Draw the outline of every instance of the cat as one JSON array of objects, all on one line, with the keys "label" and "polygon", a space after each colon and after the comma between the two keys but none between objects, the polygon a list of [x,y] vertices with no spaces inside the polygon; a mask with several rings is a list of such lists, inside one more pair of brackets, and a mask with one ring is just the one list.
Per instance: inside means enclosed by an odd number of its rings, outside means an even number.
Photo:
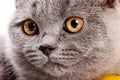
[{"label": "cat", "polygon": [[120,34],[120,15],[116,6],[119,4],[120,0],[16,0],[16,11],[10,23],[8,30],[8,35],[4,41],[2,36],[0,40],[0,80],[99,80],[102,76],[110,74],[115,74],[120,75]]}]

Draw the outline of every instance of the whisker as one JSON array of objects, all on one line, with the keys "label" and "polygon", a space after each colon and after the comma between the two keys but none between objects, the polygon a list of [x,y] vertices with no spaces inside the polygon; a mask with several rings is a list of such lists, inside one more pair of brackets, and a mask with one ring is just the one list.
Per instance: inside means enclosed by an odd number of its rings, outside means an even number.
[{"label": "whisker", "polygon": [[32,53],[37,51],[34,50],[29,50],[25,51],[25,53]]},{"label": "whisker", "polygon": [[6,60],[3,64],[4,67],[5,65],[4,70],[4,77],[3,75],[4,79],[5,80],[15,80],[16,78],[16,76],[13,66],[7,61]]},{"label": "whisker", "polygon": [[37,55],[33,54],[29,55],[26,55],[26,57],[30,58],[37,57]]},{"label": "whisker", "polygon": [[31,62],[35,62],[40,60],[38,59],[33,59],[29,60]]},{"label": "whisker", "polygon": [[9,73],[10,76],[5,80],[15,80],[16,78],[15,74],[16,75],[15,71],[14,70],[13,72]]}]

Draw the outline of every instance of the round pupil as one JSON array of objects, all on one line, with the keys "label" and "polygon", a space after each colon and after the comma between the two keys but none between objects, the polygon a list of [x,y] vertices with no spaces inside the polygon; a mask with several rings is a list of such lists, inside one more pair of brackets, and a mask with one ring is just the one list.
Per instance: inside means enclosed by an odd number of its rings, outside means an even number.
[{"label": "round pupil", "polygon": [[72,20],[71,25],[74,29],[75,28],[78,26],[78,21],[76,20]]},{"label": "round pupil", "polygon": [[30,30],[30,31],[34,31],[34,30],[36,27],[37,26],[33,23],[30,23],[28,27]]}]

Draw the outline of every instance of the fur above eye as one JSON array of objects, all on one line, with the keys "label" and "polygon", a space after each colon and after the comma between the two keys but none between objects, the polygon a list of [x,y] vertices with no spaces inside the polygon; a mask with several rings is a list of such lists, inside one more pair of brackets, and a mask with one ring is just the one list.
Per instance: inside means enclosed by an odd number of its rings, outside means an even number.
[{"label": "fur above eye", "polygon": [[82,29],[84,22],[82,18],[76,16],[72,16],[72,17],[67,18],[65,22],[64,30],[68,32],[74,33],[78,32]]},{"label": "fur above eye", "polygon": [[32,36],[39,33],[39,30],[37,25],[33,20],[29,19],[25,21],[23,25],[23,30],[25,33],[26,34]]}]

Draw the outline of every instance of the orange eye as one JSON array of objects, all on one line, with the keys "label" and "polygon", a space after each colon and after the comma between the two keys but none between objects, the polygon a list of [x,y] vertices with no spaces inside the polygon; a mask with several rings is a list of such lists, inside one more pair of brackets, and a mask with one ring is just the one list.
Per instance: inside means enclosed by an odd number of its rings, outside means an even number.
[{"label": "orange eye", "polygon": [[37,25],[33,20],[29,19],[30,20],[27,20],[24,22],[23,29],[26,34],[31,36],[39,33],[39,30]]},{"label": "orange eye", "polygon": [[75,33],[81,30],[83,26],[84,22],[82,18],[75,16],[71,16],[73,17],[69,17],[65,22],[65,30],[72,33]]}]

